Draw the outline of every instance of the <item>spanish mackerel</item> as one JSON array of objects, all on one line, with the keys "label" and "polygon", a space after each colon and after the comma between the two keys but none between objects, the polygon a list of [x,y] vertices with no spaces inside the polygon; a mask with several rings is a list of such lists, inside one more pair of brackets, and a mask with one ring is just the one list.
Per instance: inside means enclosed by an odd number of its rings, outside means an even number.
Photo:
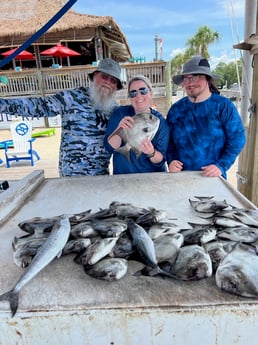
[{"label": "spanish mackerel", "polygon": [[70,233],[70,224],[69,219],[66,215],[62,215],[56,221],[50,234],[46,240],[37,252],[32,261],[25,271],[21,276],[13,288],[4,294],[0,295],[0,301],[8,300],[9,301],[12,314],[12,318],[15,315],[18,307],[19,297],[19,293],[22,288],[26,284],[51,262],[52,262],[55,257],[59,257],[69,237]]},{"label": "spanish mackerel", "polygon": [[[132,220],[130,218],[128,221],[128,229],[132,237],[134,243],[137,249],[137,250],[144,260],[147,265],[153,269],[149,272],[150,277],[151,276],[159,275],[166,276],[172,278],[176,278],[175,276],[165,271],[159,267],[156,256],[154,243],[144,228],[139,225]],[[136,276],[138,273],[140,272],[136,272]]]}]

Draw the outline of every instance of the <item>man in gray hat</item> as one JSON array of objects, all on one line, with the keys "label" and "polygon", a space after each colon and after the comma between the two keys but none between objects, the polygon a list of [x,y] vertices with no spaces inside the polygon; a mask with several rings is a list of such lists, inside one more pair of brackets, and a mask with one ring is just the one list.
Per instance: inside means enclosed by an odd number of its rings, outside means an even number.
[{"label": "man in gray hat", "polygon": [[173,77],[173,82],[178,85],[182,84],[183,88],[187,95],[172,105],[168,112],[167,120],[170,130],[170,142],[167,154],[167,161],[170,172],[179,172],[183,170],[202,170],[204,176],[222,176],[226,179],[226,172],[231,167],[244,146],[246,140],[244,127],[237,109],[233,103],[227,98],[221,95],[213,82],[219,76],[212,74],[209,63],[206,59],[200,56],[195,56],[183,65],[182,73]]},{"label": "man in gray hat", "polygon": [[122,85],[120,77],[121,69],[119,64],[113,60],[108,58],[100,61],[95,71],[89,74],[90,83],[90,87],[80,87],[75,89],[62,91],[57,94],[45,97],[34,97],[3,99],[0,98],[0,113],[7,113],[13,115],[19,115],[26,118],[31,117],[49,117],[61,115],[62,127],[59,162],[59,172],[60,176],[100,175],[108,174],[110,154],[105,148],[103,142],[104,137],[109,117],[114,108],[118,106],[115,100],[116,91],[122,89]]}]

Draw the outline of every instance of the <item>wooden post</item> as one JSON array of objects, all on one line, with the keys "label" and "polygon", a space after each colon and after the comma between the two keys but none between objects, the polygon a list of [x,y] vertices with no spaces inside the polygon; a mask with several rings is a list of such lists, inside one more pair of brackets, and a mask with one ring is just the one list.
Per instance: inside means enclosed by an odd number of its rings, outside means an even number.
[{"label": "wooden post", "polygon": [[258,110],[257,106],[258,104],[258,95],[257,91],[258,85],[258,49],[256,54],[254,56],[254,71],[253,75],[254,77],[253,81],[252,96],[252,104],[250,114],[250,118],[249,125],[247,129],[247,143],[243,152],[245,163],[241,168],[241,175],[244,176],[242,172],[246,171],[246,180],[239,189],[248,199],[258,206],[258,120],[257,122]]},{"label": "wooden post", "polygon": [[[250,109],[250,117],[249,124],[247,130],[247,141],[246,145],[239,158],[240,162],[239,167],[240,176],[245,178],[239,179],[238,183],[238,187],[239,191],[243,194],[252,202],[258,207],[258,118],[257,120],[258,112],[258,92],[257,94],[258,86],[258,44],[252,46],[251,51],[253,55],[253,63],[254,69],[253,74],[252,97],[252,103]],[[258,11],[257,9],[256,18],[256,38],[258,34]]]},{"label": "wooden post", "polygon": [[171,73],[171,63],[172,62],[168,61],[165,66],[165,72],[166,90],[166,114],[163,115],[167,115],[167,113],[172,103],[172,90]]}]

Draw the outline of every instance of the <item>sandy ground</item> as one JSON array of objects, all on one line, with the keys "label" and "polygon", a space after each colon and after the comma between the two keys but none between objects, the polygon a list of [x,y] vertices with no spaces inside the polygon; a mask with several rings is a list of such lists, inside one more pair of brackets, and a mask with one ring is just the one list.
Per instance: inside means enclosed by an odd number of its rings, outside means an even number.
[{"label": "sandy ground", "polygon": [[[0,180],[18,180],[22,178],[30,173],[35,170],[43,169],[45,173],[45,178],[50,178],[59,177],[58,169],[58,165],[59,149],[61,129],[56,127],[55,131],[55,135],[38,137],[33,144],[33,149],[36,150],[40,157],[40,160],[35,162],[35,166],[31,166],[29,161],[11,162],[11,167],[6,169],[5,164],[0,166]],[[7,140],[11,140],[10,130],[0,130],[0,141]],[[0,158],[5,162],[4,154],[4,150],[2,148],[0,151]],[[44,129],[37,128],[32,132],[39,132]]]},{"label": "sandy ground", "polygon": [[[35,142],[33,144],[33,148],[37,151],[40,156],[40,160],[35,162],[35,164],[32,168],[29,161],[12,162],[11,164],[11,168],[6,168],[4,163],[0,167],[0,180],[18,180],[26,176],[31,172],[35,170],[43,169],[45,174],[45,178],[54,178],[59,177],[58,168],[58,161],[61,129],[56,127],[55,135],[40,137],[36,138]],[[228,181],[237,189],[237,180],[236,173],[238,169],[238,165],[237,160],[228,172]],[[11,140],[10,131],[8,130],[0,130],[0,141],[7,140]],[[0,151],[0,157],[5,163],[4,155],[4,151],[2,148]],[[38,128],[33,131],[38,132],[42,130]]]}]

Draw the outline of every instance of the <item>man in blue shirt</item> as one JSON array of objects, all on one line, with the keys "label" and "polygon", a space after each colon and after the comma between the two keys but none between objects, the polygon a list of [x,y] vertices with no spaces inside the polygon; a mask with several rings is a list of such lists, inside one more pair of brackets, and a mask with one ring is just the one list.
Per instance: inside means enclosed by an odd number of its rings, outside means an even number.
[{"label": "man in blue shirt", "polygon": [[203,170],[203,176],[212,176],[210,177],[222,176],[226,179],[226,172],[231,167],[244,146],[246,139],[244,127],[237,109],[233,103],[227,98],[220,95],[213,81],[217,76],[211,73],[210,66],[207,60],[199,56],[195,56],[184,65],[182,73],[173,77],[174,84],[182,85],[187,95],[173,104],[168,112],[167,120],[170,130],[170,142],[167,154],[167,160],[169,172],[179,172],[183,170]]},{"label": "man in blue shirt", "polygon": [[116,90],[122,89],[122,84],[120,79],[121,69],[118,63],[111,59],[107,58],[100,61],[99,65],[95,71],[89,74],[91,82],[89,87],[80,87],[75,89],[63,91],[51,96],[43,97],[33,97],[2,99],[0,97],[0,112],[9,114],[22,116],[26,118],[31,117],[48,117],[61,115],[62,127],[59,162],[59,172],[60,176],[102,175],[109,173],[110,153],[105,149],[103,141],[108,121],[110,114],[118,105],[115,100]]}]

